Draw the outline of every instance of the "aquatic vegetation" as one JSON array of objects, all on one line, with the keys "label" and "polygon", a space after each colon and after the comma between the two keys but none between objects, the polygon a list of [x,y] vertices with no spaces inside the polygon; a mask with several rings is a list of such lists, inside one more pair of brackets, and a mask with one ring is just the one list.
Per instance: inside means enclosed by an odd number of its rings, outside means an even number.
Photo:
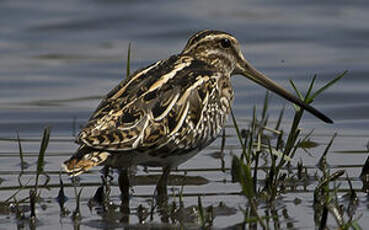
[{"label": "aquatic vegetation", "polygon": [[[275,218],[279,218],[278,214],[273,215],[277,199],[286,192],[286,187],[292,186],[300,181],[306,180],[309,176],[307,172],[303,172],[303,162],[299,161],[296,168],[294,170],[291,164],[297,149],[306,149],[317,145],[308,140],[312,133],[308,133],[305,137],[301,137],[299,125],[304,111],[299,107],[295,106],[295,115],[286,142],[283,135],[283,130],[268,128],[267,120],[268,94],[266,94],[260,120],[256,119],[255,108],[253,118],[249,128],[243,133],[247,134],[242,136],[236,119],[232,112],[232,118],[239,142],[242,147],[242,153],[240,157],[234,156],[232,163],[232,179],[240,183],[243,195],[247,198],[248,202],[244,211],[245,216],[244,223],[249,225],[250,228],[257,228],[258,223],[262,229],[270,229],[268,222],[271,218],[275,223]],[[340,205],[337,196],[337,186],[334,190],[330,189],[329,184],[334,182],[345,173],[345,170],[339,170],[331,174],[327,164],[326,156],[337,134],[334,134],[324,151],[319,162],[319,167],[323,174],[320,180],[314,191],[315,224],[321,229],[325,229],[327,222],[328,212],[334,216],[338,226],[342,229],[352,228],[359,229],[358,225],[352,214],[348,214],[349,218],[345,221],[343,214],[339,212]],[[323,92],[343,77],[347,71],[345,71],[317,91],[312,91],[317,76],[314,76],[305,96],[296,88],[295,84],[291,80],[292,85],[300,99],[307,103],[311,103]],[[266,169],[259,168],[259,161],[262,154],[268,165]],[[258,208],[262,203],[268,207],[261,210],[265,214],[269,210],[272,216],[268,214],[263,216],[261,212]],[[259,180],[260,171],[264,171],[265,177],[263,183]],[[284,110],[282,108],[276,127],[278,128],[282,118]],[[274,229],[279,229],[280,225],[274,225]],[[354,194],[350,180],[351,194]],[[351,200],[354,200],[355,195],[351,195]]]}]

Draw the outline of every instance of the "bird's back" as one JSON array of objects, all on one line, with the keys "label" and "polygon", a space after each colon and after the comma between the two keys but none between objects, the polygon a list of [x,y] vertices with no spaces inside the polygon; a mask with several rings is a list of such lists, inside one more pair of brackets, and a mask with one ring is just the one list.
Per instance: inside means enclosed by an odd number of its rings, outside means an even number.
[{"label": "bird's back", "polygon": [[[136,72],[117,86],[105,97],[78,136],[77,141],[81,145],[99,152],[108,152],[112,155],[134,153],[134,154],[147,153],[151,156],[160,158],[165,165],[165,158],[171,155],[198,151],[214,140],[224,125],[226,115],[229,113],[233,96],[233,92],[230,83],[230,76],[218,71],[212,66],[188,56],[175,55],[167,59],[160,61]],[[83,158],[80,153],[78,158]]]}]

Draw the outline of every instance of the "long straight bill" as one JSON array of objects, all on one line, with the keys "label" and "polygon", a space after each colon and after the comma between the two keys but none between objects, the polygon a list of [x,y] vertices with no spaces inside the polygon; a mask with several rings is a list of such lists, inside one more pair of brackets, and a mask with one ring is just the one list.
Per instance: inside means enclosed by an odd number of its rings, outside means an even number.
[{"label": "long straight bill", "polygon": [[327,123],[333,123],[333,121],[328,117],[313,107],[308,104],[305,103],[301,100],[286,90],[278,84],[272,81],[270,78],[258,71],[253,67],[245,61],[243,61],[247,63],[243,67],[242,75],[261,85],[269,90],[274,92],[284,98],[295,104],[308,111],[323,121]]}]

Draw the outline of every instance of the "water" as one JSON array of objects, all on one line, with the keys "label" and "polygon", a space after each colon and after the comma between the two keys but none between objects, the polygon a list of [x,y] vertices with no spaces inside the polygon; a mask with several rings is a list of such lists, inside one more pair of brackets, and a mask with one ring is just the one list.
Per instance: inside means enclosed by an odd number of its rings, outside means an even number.
[{"label": "water", "polygon": [[[59,165],[78,147],[73,143],[73,134],[86,120],[98,103],[100,97],[106,93],[124,77],[128,44],[132,42],[132,71],[181,51],[189,37],[195,32],[207,28],[227,31],[235,35],[241,43],[246,58],[256,67],[287,88],[291,89],[288,80],[293,79],[298,87],[305,89],[314,74],[318,75],[317,85],[321,86],[343,71],[348,70],[348,75],[317,99],[313,105],[334,119],[335,125],[326,125],[307,113],[304,117],[302,125],[305,133],[315,129],[312,139],[325,145],[335,131],[339,134],[327,158],[333,169],[353,165],[358,166],[346,168],[355,188],[360,189],[360,165],[366,160],[366,154],[340,154],[335,151],[365,151],[369,136],[369,82],[368,73],[369,48],[368,3],[364,1],[315,1],[301,2],[282,0],[272,1],[209,1],[90,1],[84,0],[74,1],[8,1],[2,0],[0,6],[0,138],[15,138],[17,130],[22,138],[34,140],[40,139],[44,126],[52,126],[52,136],[47,153],[45,170],[55,172],[51,174],[51,183],[58,184]],[[240,191],[239,186],[230,182],[230,173],[217,170],[198,173],[195,169],[220,168],[220,160],[212,158],[210,154],[220,149],[220,140],[179,168],[188,170],[191,176],[201,175],[210,181],[204,185],[189,185],[184,188],[184,194],[206,194],[210,191],[216,191],[215,195],[203,196],[204,205],[218,205],[219,201],[238,210],[239,204],[247,203],[244,197],[233,194]],[[242,125],[246,126],[252,115],[252,107],[256,104],[260,108],[266,90],[237,75],[233,80],[236,95],[234,110]],[[284,198],[285,205],[298,211],[289,212],[294,228],[309,229],[313,227],[312,193],[292,193]],[[16,175],[20,171],[17,142],[1,141],[1,187],[18,186]],[[40,222],[37,229],[48,229],[51,224],[54,229],[71,228],[73,224],[70,218],[60,218],[58,208],[53,198],[57,197],[58,187],[45,192],[41,194],[48,202],[45,209],[38,209]],[[95,229],[102,225],[100,216],[95,212],[89,213],[87,202],[98,185],[85,187],[82,196],[82,224],[84,229]],[[40,142],[24,140],[22,145],[26,161],[31,165],[26,171],[34,172]],[[243,220],[242,212],[238,211],[234,214],[217,216],[215,222],[217,227],[229,227]],[[154,185],[136,186],[132,205],[147,204],[139,195],[152,195]],[[314,167],[325,146],[321,145],[312,151],[312,156],[300,152],[297,159],[303,159],[305,165]],[[236,139],[234,135],[227,140],[225,162],[227,168],[231,165],[231,157],[228,151],[239,152]],[[270,120],[276,120],[280,109],[286,102],[273,95],[270,110]],[[17,222],[14,215],[0,215],[0,229],[7,229],[9,225],[16,226]],[[364,202],[357,210],[365,215],[358,221],[363,227],[367,222],[366,194],[361,192],[358,198]],[[87,183],[100,183],[99,173],[96,171],[81,177],[81,181]],[[65,204],[70,210],[74,209],[74,191],[67,187],[66,193],[70,200]],[[292,114],[292,108],[289,104],[283,126],[287,130]],[[186,206],[197,205],[197,195],[185,197]],[[7,189],[0,192],[2,201],[14,193],[15,189]],[[295,207],[292,202],[296,198],[302,199],[303,203]],[[118,200],[119,192],[116,186],[112,195]],[[235,134],[230,123],[226,133]],[[133,215],[130,223],[137,223],[137,218]],[[71,181],[66,177],[62,176],[66,183]]]}]

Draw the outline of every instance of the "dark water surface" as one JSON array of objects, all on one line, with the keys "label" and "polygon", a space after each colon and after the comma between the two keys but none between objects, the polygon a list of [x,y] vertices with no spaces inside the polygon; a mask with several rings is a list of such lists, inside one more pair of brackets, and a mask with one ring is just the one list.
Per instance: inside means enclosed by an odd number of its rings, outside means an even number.
[{"label": "dark water surface", "polygon": [[[52,126],[51,141],[47,152],[45,170],[52,172],[50,184],[58,184],[58,174],[61,162],[74,152],[73,134],[95,108],[101,96],[105,94],[125,76],[125,62],[128,44],[132,43],[132,71],[181,51],[187,40],[193,33],[206,28],[221,30],[234,34],[239,40],[246,58],[256,67],[284,86],[291,89],[288,80],[292,78],[300,89],[306,89],[313,75],[318,74],[317,85],[321,86],[346,69],[350,72],[342,80],[317,99],[314,105],[335,120],[335,125],[324,124],[309,114],[305,115],[302,123],[304,134],[314,129],[313,140],[323,144],[312,151],[312,157],[301,151],[295,159],[303,159],[305,166],[314,167],[333,133],[337,132],[338,136],[328,156],[328,160],[334,170],[344,165],[356,189],[362,188],[359,176],[366,154],[343,154],[336,151],[365,151],[369,138],[369,5],[366,0],[358,1],[255,1],[234,0],[228,1],[127,1],[92,1],[84,0],[52,1],[2,0],[0,7],[0,138],[15,138],[17,130],[22,138],[39,140],[45,126]],[[222,228],[231,226],[244,220],[239,207],[246,203],[246,198],[233,194],[240,191],[238,184],[231,183],[229,171],[223,172],[219,170],[198,172],[194,169],[219,168],[222,163],[210,155],[221,147],[219,140],[179,168],[188,170],[188,175],[196,176],[200,175],[210,181],[203,185],[184,186],[185,206],[197,205],[197,194],[203,194],[203,204],[217,206],[221,201],[237,211],[215,217],[215,226]],[[260,109],[266,90],[236,75],[233,80],[236,95],[234,110],[241,124],[246,127],[252,116],[252,107],[256,104]],[[0,144],[0,155],[1,201],[6,199],[16,191],[8,187],[18,185],[17,176],[20,171],[17,142],[2,140]],[[286,207],[290,209],[288,223],[299,229],[310,229],[314,227],[311,192],[296,192],[284,197]],[[59,208],[54,199],[57,195],[58,188],[42,191],[42,197],[48,201],[44,208],[37,209],[39,221],[38,229],[70,229],[74,226],[69,217],[59,217]],[[83,229],[113,228],[117,225],[107,226],[96,212],[88,210],[87,202],[98,186],[85,186],[81,201]],[[26,160],[30,165],[27,171],[34,172],[40,141],[26,141],[22,142]],[[148,206],[144,195],[151,195],[155,189],[153,185],[135,186],[131,206],[136,207],[140,204]],[[232,135],[227,141],[225,160],[227,168],[231,163],[230,149],[236,154],[240,151],[230,122],[226,133]],[[365,192],[357,194],[362,203],[358,208],[358,215],[363,214],[359,222],[364,227],[368,222],[368,205]],[[0,229],[15,229],[18,223],[14,215],[0,214]],[[270,120],[276,120],[280,109],[287,103],[273,95],[270,107]],[[96,170],[91,174],[81,175],[81,183],[100,183],[100,175]],[[72,211],[75,206],[73,189],[67,187],[66,194],[70,199],[65,205]],[[292,117],[292,106],[288,105],[283,127],[287,130]],[[118,188],[114,187],[112,196],[118,203],[119,197]],[[135,224],[139,221],[133,213],[130,222]],[[297,206],[292,203],[297,197],[303,202]],[[28,194],[26,190],[18,195],[20,199]],[[62,177],[65,182],[70,183],[66,175]],[[348,185],[343,181],[343,189]],[[207,195],[211,191],[215,195]]]}]

